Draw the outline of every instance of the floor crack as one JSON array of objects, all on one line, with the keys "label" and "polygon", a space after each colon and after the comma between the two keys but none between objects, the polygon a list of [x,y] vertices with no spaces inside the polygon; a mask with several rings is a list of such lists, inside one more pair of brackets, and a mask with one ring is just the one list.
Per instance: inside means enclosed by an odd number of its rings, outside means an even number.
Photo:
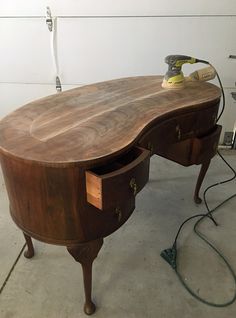
[{"label": "floor crack", "polygon": [[12,266],[6,278],[3,283],[3,284],[0,289],[0,294],[1,294],[9,279],[13,271],[21,256],[26,246],[26,243],[25,243],[22,248],[20,252]]}]

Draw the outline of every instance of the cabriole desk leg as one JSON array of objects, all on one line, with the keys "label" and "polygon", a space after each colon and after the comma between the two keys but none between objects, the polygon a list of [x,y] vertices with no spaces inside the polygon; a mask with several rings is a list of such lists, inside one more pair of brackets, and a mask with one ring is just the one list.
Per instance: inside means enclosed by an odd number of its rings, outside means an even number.
[{"label": "cabriole desk leg", "polygon": [[23,234],[25,238],[27,246],[27,250],[24,252],[24,256],[27,258],[32,258],[34,255],[34,249],[31,237],[26,234],[23,231]]},{"label": "cabriole desk leg", "polygon": [[199,196],[200,187],[201,187],[203,181],[207,171],[210,164],[211,160],[208,160],[202,163],[200,171],[197,182],[194,195],[194,199],[195,203],[199,204],[203,201],[202,200]]},{"label": "cabriole desk leg", "polygon": [[92,282],[92,265],[94,260],[97,256],[103,244],[103,238],[96,240],[72,246],[68,246],[67,248],[68,252],[72,255],[74,259],[82,265],[84,285],[85,297],[84,312],[88,315],[90,315],[94,313],[96,309],[96,307],[91,298]]}]

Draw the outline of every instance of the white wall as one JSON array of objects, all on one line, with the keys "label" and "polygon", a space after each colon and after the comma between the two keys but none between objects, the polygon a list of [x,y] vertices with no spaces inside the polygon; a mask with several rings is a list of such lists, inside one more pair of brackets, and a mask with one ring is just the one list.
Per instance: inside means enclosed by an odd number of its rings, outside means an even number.
[{"label": "white wall", "polygon": [[[52,61],[50,45],[50,35],[45,22],[46,6],[49,5],[54,16],[58,16],[57,23],[57,39],[60,76],[64,89],[93,82],[126,76],[150,74],[163,74],[167,68],[162,59],[169,54],[186,54],[209,60],[215,65],[221,77],[225,88],[227,101],[226,110],[222,119],[223,131],[232,131],[236,118],[236,102],[232,97],[231,92],[236,92],[236,61],[228,58],[230,54],[236,55],[236,43],[235,39],[236,21],[236,0],[217,1],[213,0],[188,1],[184,0],[161,1],[157,0],[119,0],[115,1],[105,0],[60,0],[54,1],[10,0],[0,2],[0,118],[12,110],[25,103],[40,97],[55,93],[55,73]],[[186,73],[193,71],[194,66],[183,66]]]}]

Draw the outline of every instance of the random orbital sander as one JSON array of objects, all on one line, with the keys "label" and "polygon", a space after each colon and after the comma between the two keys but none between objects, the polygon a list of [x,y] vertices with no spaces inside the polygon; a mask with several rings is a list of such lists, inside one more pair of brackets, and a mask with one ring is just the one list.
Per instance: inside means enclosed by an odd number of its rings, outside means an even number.
[{"label": "random orbital sander", "polygon": [[[190,56],[180,55],[170,55],[165,58],[165,62],[169,65],[168,69],[163,80],[162,87],[169,89],[180,89],[185,87],[185,83],[191,81],[207,81],[212,79],[216,76],[216,72],[213,66],[211,66],[209,62],[204,60],[198,59]],[[182,65],[187,63],[191,64],[198,63],[198,62],[210,65],[209,66],[191,73],[188,77],[184,77],[182,70]]]}]

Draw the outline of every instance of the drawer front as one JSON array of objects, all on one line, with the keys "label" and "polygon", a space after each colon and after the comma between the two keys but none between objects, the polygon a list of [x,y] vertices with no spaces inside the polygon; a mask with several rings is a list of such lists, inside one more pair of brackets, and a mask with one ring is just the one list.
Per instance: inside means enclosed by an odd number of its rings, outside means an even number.
[{"label": "drawer front", "polygon": [[194,138],[193,141],[192,147],[191,160],[192,164],[199,164],[206,160],[211,159],[216,153],[222,127],[223,126],[217,125],[216,124],[216,128],[209,134],[201,138]]},{"label": "drawer front", "polygon": [[[226,106],[219,123],[223,125],[220,139],[220,143],[223,144],[225,131],[226,132],[234,131],[234,129],[236,122],[236,75],[235,78],[235,88],[233,89],[225,89],[225,95],[227,108]],[[236,65],[236,59],[235,61],[235,67]]]},{"label": "drawer front", "polygon": [[150,150],[151,154],[158,154],[160,149],[161,149],[167,145],[173,144],[189,138],[195,134],[196,127],[197,121],[197,112],[191,112],[191,113],[172,118],[162,123],[158,124],[150,130],[140,139],[139,144],[142,147]]},{"label": "drawer front", "polygon": [[90,205],[86,210],[86,216],[88,220],[92,220],[92,222],[87,222],[85,229],[84,227],[85,236],[87,240],[94,240],[101,237],[105,237],[109,235],[115,231],[123,225],[128,219],[131,215],[135,208],[135,197],[129,198],[131,199],[120,203],[120,204],[103,212],[104,211],[98,211],[94,206]]},{"label": "drawer front", "polygon": [[156,154],[165,158],[171,160],[184,166],[188,166],[192,164],[191,161],[192,140],[192,138],[190,138],[179,142],[162,146],[163,147],[158,147],[158,149],[156,152]]},{"label": "drawer front", "polygon": [[165,152],[167,147],[170,145],[181,142],[187,140],[196,136],[200,136],[209,132],[215,124],[217,116],[218,108],[218,104],[214,105],[214,106],[201,110],[196,111],[167,120],[165,122],[158,124],[147,132],[140,140],[138,144],[142,147],[150,150],[151,154],[159,154]]},{"label": "drawer front", "polygon": [[200,138],[194,137],[196,138],[191,138],[175,143],[168,145],[162,145],[157,148],[156,154],[185,166],[196,164],[200,164],[207,160],[212,158],[216,153],[217,148],[221,131],[221,126],[216,125],[212,132],[205,136]]},{"label": "drawer front", "polygon": [[202,110],[198,112],[196,127],[196,136],[206,135],[206,134],[212,130],[212,127],[214,127],[216,123],[218,113],[219,103],[212,107]]},{"label": "drawer front", "polygon": [[121,205],[121,203],[127,200],[134,200],[136,195],[144,186],[148,182],[149,174],[150,152],[146,149],[135,147],[135,148],[109,165],[88,171],[86,171],[86,181],[87,201],[96,207],[101,210],[107,210],[113,207],[117,207]]},{"label": "drawer front", "polygon": [[150,150],[151,154],[159,154],[159,150],[165,148],[170,145],[187,139],[194,136],[197,128],[197,120],[198,112],[191,112],[191,113],[172,118],[162,123],[158,124],[147,132],[140,140],[138,144],[142,147]]}]

